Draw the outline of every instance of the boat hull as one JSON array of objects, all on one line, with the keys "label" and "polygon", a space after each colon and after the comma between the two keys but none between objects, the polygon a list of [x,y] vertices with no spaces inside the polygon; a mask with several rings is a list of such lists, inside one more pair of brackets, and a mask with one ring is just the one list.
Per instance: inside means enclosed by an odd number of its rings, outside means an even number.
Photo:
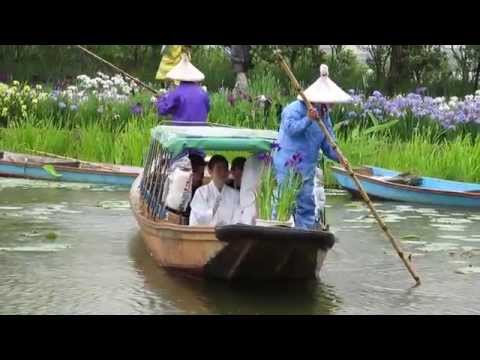
[{"label": "boat hull", "polygon": [[[424,177],[422,180],[424,185],[420,186],[415,186],[393,183],[376,178],[374,176],[395,176],[399,173],[385,169],[370,167],[373,175],[369,175],[356,173],[357,177],[365,190],[372,198],[405,202],[418,203],[432,205],[458,207],[480,209],[480,193],[472,192],[476,189],[480,189],[480,185],[442,180],[433,178]],[[345,170],[337,167],[332,167],[333,174],[338,184],[355,195],[359,194],[356,186],[352,179]]]},{"label": "boat hull", "polygon": [[157,265],[163,268],[187,273],[212,279],[231,280],[311,279],[316,277],[321,268],[328,251],[334,244],[334,235],[325,233],[325,240],[315,241],[298,241],[297,236],[286,236],[282,241],[278,241],[274,238],[266,239],[258,234],[269,230],[260,227],[239,225],[234,225],[214,228],[205,226],[189,226],[173,224],[162,220],[152,220],[147,212],[139,191],[141,174],[132,186],[130,194],[131,207],[140,228],[140,232],[146,247]]}]

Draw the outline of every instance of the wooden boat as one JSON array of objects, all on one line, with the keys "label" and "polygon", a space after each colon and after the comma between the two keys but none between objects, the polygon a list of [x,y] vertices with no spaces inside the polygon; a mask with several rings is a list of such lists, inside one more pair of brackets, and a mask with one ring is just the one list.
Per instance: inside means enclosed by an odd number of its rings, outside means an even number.
[{"label": "wooden boat", "polygon": [[158,266],[168,269],[210,278],[229,280],[245,279],[254,280],[293,279],[311,279],[316,277],[328,251],[334,244],[335,238],[332,233],[325,231],[310,231],[281,227],[269,227],[238,224],[214,227],[208,226],[186,226],[179,216],[166,212],[162,197],[165,184],[165,175],[172,159],[186,149],[197,149],[219,151],[224,150],[247,151],[253,154],[270,151],[272,142],[276,139],[277,133],[272,131],[243,129],[160,126],[152,130],[152,141],[144,169],[132,186],[130,194],[131,207],[140,228],[141,235],[148,250]]},{"label": "wooden boat", "polygon": [[[480,184],[451,181],[428,177],[424,177],[412,178],[411,175],[377,167],[368,166],[354,170],[356,175],[366,191],[372,198],[435,205],[472,208],[480,209]],[[358,192],[353,181],[346,171],[339,167],[333,166],[332,168],[335,179],[341,186],[353,194],[357,196]]]},{"label": "wooden boat", "polygon": [[[13,153],[11,152],[0,152],[0,176],[5,177],[15,177],[33,179],[73,182],[89,183],[107,185],[131,186],[143,168],[137,167],[85,162],[61,159],[52,157]],[[44,165],[52,165],[55,172],[61,176],[56,176],[44,169]]]}]

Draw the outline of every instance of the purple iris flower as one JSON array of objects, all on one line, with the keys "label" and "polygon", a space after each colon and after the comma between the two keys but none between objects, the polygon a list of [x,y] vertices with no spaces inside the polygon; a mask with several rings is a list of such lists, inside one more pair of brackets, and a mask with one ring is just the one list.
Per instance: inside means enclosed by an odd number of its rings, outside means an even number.
[{"label": "purple iris flower", "polygon": [[426,93],[427,89],[427,87],[418,87],[415,92],[417,93],[415,94],[424,95]]},{"label": "purple iris flower", "polygon": [[270,165],[272,163],[273,159],[270,153],[262,153],[258,155],[257,158],[258,159],[262,161],[267,165]]},{"label": "purple iris flower", "polygon": [[297,171],[300,164],[303,160],[303,157],[301,153],[297,152],[293,154],[291,158],[286,161],[284,165],[286,167],[292,168],[292,169]]},{"label": "purple iris flower", "polygon": [[229,94],[227,98],[227,100],[232,107],[235,105],[236,99],[234,95],[233,94]]},{"label": "purple iris flower", "polygon": [[143,108],[141,104],[142,103],[138,103],[132,107],[131,110],[132,114],[139,116],[140,115],[143,113]]},{"label": "purple iris flower", "polygon": [[280,151],[281,149],[281,145],[280,147],[279,143],[274,142],[272,143],[271,144],[271,149],[274,150]]}]

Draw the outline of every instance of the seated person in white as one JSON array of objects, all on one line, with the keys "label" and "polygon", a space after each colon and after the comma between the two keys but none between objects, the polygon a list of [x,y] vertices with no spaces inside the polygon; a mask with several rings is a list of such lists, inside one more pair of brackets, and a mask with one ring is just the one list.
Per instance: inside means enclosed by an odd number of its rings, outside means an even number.
[{"label": "seated person in white", "polygon": [[228,161],[222,155],[214,155],[208,162],[208,170],[212,179],[210,183],[202,186],[198,188],[190,204],[191,210],[189,224],[194,226],[199,225],[212,226],[233,224],[237,222],[238,213],[240,204],[239,196],[239,191],[229,187],[225,184],[229,175]]},{"label": "seated person in white", "polygon": [[241,181],[246,160],[246,158],[242,157],[237,157],[232,161],[231,168],[231,179],[227,180],[226,184],[231,187],[237,190],[240,190],[241,186]]},{"label": "seated person in white", "polygon": [[264,161],[259,159],[256,155],[248,158],[245,163],[241,180],[240,197],[240,206],[239,223],[250,225],[255,225],[255,222],[257,214],[256,203],[256,195],[260,181],[261,175],[265,164]]}]

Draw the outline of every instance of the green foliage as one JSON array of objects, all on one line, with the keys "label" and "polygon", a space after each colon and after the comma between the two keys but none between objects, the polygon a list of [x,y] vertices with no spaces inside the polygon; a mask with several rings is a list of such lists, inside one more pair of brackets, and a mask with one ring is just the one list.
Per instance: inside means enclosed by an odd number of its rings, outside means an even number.
[{"label": "green foliage", "polygon": [[57,177],[57,178],[62,176],[62,175],[57,173],[53,165],[49,164],[47,164],[42,167],[48,174],[52,176]]}]

